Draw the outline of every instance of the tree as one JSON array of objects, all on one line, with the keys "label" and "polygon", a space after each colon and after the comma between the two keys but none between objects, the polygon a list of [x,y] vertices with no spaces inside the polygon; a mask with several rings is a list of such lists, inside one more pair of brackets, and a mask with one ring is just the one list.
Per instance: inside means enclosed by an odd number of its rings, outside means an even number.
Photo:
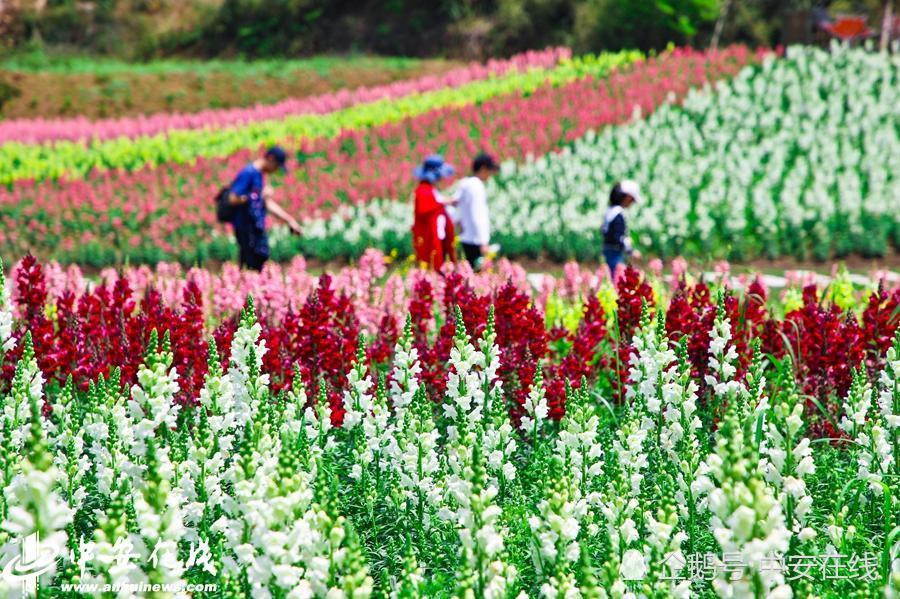
[{"label": "tree", "polygon": [[709,27],[719,14],[719,0],[656,0],[652,1],[628,0],[584,0],[577,3],[575,26],[576,47],[580,50],[597,50],[629,48],[650,49],[661,49],[670,43],[683,44],[696,44],[703,30],[709,31]]}]

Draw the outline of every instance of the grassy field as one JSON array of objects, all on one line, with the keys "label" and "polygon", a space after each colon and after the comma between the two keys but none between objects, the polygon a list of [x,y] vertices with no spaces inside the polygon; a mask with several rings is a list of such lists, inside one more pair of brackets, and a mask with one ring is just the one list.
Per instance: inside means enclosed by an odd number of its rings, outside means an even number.
[{"label": "grassy field", "polygon": [[16,72],[37,73],[108,75],[132,74],[147,75],[182,73],[208,74],[222,72],[241,77],[266,76],[291,76],[298,71],[313,72],[322,76],[349,68],[407,72],[420,67],[426,61],[403,57],[380,57],[363,55],[319,56],[307,58],[244,60],[239,58],[229,59],[198,60],[173,58],[141,63],[110,58],[41,51],[31,51],[10,54],[0,59],[0,70]]},{"label": "grassy field", "polygon": [[305,59],[285,59],[256,61],[232,60],[195,61],[189,60],[165,60],[141,63],[81,56],[55,55],[35,52],[8,56],[0,61],[0,118],[61,117],[78,115],[90,118],[104,118],[164,111],[194,112],[210,108],[236,107],[277,102],[286,98],[320,94],[339,89],[382,84],[427,74],[444,72],[456,65],[453,61],[361,56],[324,56]]}]

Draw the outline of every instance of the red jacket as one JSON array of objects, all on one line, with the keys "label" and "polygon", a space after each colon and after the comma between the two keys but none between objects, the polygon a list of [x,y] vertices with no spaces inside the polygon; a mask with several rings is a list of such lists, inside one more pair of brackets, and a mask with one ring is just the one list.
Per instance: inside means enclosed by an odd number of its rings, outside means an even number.
[{"label": "red jacket", "polygon": [[414,194],[414,223],[412,229],[413,246],[417,260],[431,268],[439,271],[445,260],[456,261],[455,247],[455,232],[453,223],[446,211],[445,206],[437,200],[435,189],[431,183],[422,180],[416,188]]}]

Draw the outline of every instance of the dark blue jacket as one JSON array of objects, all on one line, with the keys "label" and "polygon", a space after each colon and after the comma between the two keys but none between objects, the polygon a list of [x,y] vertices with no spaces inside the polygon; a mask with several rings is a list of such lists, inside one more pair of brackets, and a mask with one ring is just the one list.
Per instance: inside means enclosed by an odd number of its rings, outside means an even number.
[{"label": "dark blue jacket", "polygon": [[247,197],[247,202],[237,205],[231,222],[239,244],[244,252],[249,250],[260,256],[269,257],[270,251],[265,225],[266,215],[266,205],[262,194],[264,186],[263,173],[251,163],[242,169],[230,186],[230,190],[234,195]]},{"label": "dark blue jacket", "polygon": [[265,233],[266,210],[265,201],[262,196],[264,181],[263,173],[251,163],[243,168],[232,183],[230,189],[231,193],[249,198],[247,202],[236,206],[231,224],[237,229],[253,228],[257,233]]},{"label": "dark blue jacket", "polygon": [[630,240],[628,235],[626,221],[624,215],[624,209],[620,206],[610,206],[606,213],[603,226],[604,248],[617,251],[629,252],[631,248]]}]

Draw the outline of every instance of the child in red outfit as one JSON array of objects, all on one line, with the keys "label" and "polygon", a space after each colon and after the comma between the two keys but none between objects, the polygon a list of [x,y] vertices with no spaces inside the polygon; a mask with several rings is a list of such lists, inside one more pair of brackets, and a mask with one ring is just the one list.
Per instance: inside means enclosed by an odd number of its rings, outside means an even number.
[{"label": "child in red outfit", "polygon": [[436,188],[434,183],[453,174],[454,170],[452,166],[445,163],[441,155],[431,155],[413,172],[419,183],[414,192],[414,223],[412,229],[413,245],[417,261],[432,269],[439,270],[446,260],[456,262],[454,225],[446,210],[444,199]]}]

